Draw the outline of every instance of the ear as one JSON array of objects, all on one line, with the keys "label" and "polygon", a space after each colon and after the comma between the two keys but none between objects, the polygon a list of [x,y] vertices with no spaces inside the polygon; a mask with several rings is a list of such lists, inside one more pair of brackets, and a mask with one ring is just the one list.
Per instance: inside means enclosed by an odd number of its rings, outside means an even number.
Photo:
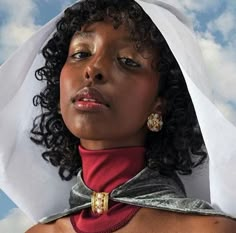
[{"label": "ear", "polygon": [[158,113],[159,115],[163,115],[165,112],[166,107],[164,106],[166,106],[166,102],[165,98],[161,97],[157,97],[157,98],[154,104],[152,111],[152,113]]}]

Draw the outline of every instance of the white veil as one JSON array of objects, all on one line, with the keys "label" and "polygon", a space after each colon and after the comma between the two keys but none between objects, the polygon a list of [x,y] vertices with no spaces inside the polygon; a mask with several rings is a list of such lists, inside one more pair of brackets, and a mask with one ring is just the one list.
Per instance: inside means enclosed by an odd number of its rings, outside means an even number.
[{"label": "white veil", "polygon": [[[42,47],[50,37],[55,29],[55,25],[62,13],[38,30],[7,62],[0,67],[0,78],[1,82],[0,91],[0,188],[29,216],[36,221],[43,217],[62,210],[67,207],[70,189],[76,180],[65,182],[61,181],[56,169],[44,162],[41,156],[42,148],[33,144],[29,138],[29,132],[32,126],[32,122],[38,111],[32,104],[33,97],[43,87],[34,77],[35,70],[43,65],[44,61],[40,52]],[[201,53],[188,22],[182,14],[173,6],[167,4],[163,1],[145,1],[135,0],[152,19],[163,35],[177,60],[184,75],[197,115],[209,155],[209,176],[208,172],[208,165],[195,171],[194,175],[184,178],[188,195],[211,201],[212,204],[229,214],[236,216],[236,206],[235,202],[236,196],[236,182],[233,181],[236,174],[236,140],[236,127],[229,122],[218,110],[211,95],[212,90],[207,80],[207,76],[202,59]]]}]

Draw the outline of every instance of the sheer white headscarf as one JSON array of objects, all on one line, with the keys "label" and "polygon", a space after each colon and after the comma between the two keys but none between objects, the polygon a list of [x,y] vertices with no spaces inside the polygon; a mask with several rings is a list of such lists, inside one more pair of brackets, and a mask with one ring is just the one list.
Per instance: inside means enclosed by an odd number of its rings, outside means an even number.
[{"label": "sheer white headscarf", "polygon": [[[68,206],[69,191],[75,180],[69,182],[61,181],[56,169],[44,161],[41,156],[42,149],[31,142],[29,138],[29,133],[32,126],[32,122],[39,110],[32,105],[33,96],[42,89],[42,84],[35,79],[34,74],[35,70],[44,65],[44,60],[41,54],[41,49],[51,36],[55,29],[56,22],[63,16],[62,12],[38,31],[25,43],[16,52],[0,69],[0,79],[1,83],[0,90],[0,188],[29,216],[36,221],[43,217],[62,210]],[[214,100],[211,95],[212,89],[207,80],[207,75],[202,60],[202,56],[190,25],[181,12],[173,6],[157,0],[149,1],[135,0],[150,17],[164,36],[178,63],[186,80],[187,86],[193,102],[202,132],[209,156],[209,170],[207,165],[203,168],[196,169],[193,175],[183,179],[188,193],[191,196],[211,201],[212,204],[227,213],[236,216],[236,183],[234,179],[236,175],[236,128],[222,115],[214,104]]]}]

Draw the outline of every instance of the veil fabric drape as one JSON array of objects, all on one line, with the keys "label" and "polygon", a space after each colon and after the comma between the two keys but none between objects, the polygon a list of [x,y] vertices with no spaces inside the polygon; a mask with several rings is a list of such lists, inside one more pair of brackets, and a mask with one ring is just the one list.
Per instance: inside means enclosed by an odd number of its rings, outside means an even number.
[{"label": "veil fabric drape", "polygon": [[[44,161],[41,156],[42,148],[33,144],[29,138],[29,134],[33,120],[39,110],[33,107],[32,100],[34,95],[42,89],[42,84],[35,79],[34,74],[35,70],[43,65],[44,60],[40,52],[43,46],[54,32],[56,23],[64,13],[61,13],[44,26],[27,41],[0,67],[0,78],[1,82],[0,91],[0,188],[29,216],[36,221],[43,217],[63,210],[68,206],[69,192],[75,181],[65,182],[61,181],[56,169]],[[236,206],[235,202],[236,196],[236,183],[234,179],[236,172],[236,127],[224,117],[214,104],[214,100],[211,94],[214,91],[208,82],[207,74],[202,59],[201,53],[189,23],[181,12],[172,5],[167,4],[163,1],[144,1],[136,0],[153,21],[164,36],[168,44],[180,66],[186,81],[197,115],[209,156],[209,170],[207,164],[202,168],[198,168],[192,176],[183,179],[189,195],[211,201],[214,206],[231,215],[236,216]]]}]

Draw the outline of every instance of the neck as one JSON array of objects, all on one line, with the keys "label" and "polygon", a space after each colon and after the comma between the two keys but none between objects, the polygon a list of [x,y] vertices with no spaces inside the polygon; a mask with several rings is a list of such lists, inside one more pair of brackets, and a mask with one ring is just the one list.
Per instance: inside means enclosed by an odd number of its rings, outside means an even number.
[{"label": "neck", "polygon": [[80,146],[79,145],[79,150],[82,160],[83,179],[85,183],[88,187],[96,192],[111,192],[115,188],[120,185],[124,183],[133,177],[144,168],[145,164],[145,147],[131,147],[114,149],[96,150],[87,150]]}]

